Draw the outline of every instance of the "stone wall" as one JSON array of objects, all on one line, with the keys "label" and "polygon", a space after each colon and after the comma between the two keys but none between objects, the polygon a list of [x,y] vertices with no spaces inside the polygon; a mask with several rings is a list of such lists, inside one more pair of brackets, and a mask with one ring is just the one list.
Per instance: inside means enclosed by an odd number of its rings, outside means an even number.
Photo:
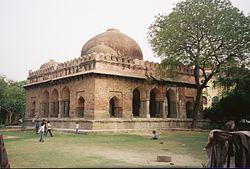
[{"label": "stone wall", "polygon": [[[80,130],[94,130],[98,131],[125,130],[148,130],[169,129],[190,129],[191,127],[192,120],[190,119],[168,119],[170,118],[164,119],[160,119],[156,118],[152,119],[140,118],[135,118],[132,120],[121,119],[101,120],[86,120],[77,118],[67,119],[45,118],[46,120],[50,120],[51,123],[53,127],[53,129],[63,129],[70,130],[74,131],[76,122],[78,122],[80,126]],[[25,122],[28,127],[30,127],[34,128],[35,123],[30,119],[26,119]],[[199,120],[198,119],[198,123],[197,127],[200,128],[209,121]],[[42,118],[37,120],[42,121]]]},{"label": "stone wall", "polygon": [[[164,100],[166,96],[166,92],[171,89],[174,93],[174,96],[176,100],[177,112],[177,118],[186,119],[186,105],[187,101],[192,100],[192,104],[196,94],[196,90],[191,88],[174,86],[170,87],[169,85],[153,84],[148,82],[144,80],[123,78],[124,77],[102,76],[101,75],[95,78],[95,119],[110,119],[109,110],[109,102],[111,98],[116,97],[119,101],[119,103],[122,109],[122,114],[121,119],[133,119],[132,108],[133,92],[136,88],[140,92],[140,96],[141,108],[140,117],[146,117],[150,118],[149,111],[150,93],[153,89],[158,92],[156,98],[160,105],[160,109],[164,109]],[[162,110],[161,118],[167,118],[167,111]]]},{"label": "stone wall", "polygon": [[76,110],[78,106],[78,98],[83,97],[85,102],[84,113],[84,118],[87,119],[92,119],[94,118],[93,114],[94,110],[94,88],[95,80],[90,76],[86,76],[84,77],[80,77],[76,79],[63,81],[59,82],[55,84],[47,85],[40,85],[36,87],[30,88],[26,90],[26,118],[31,117],[33,116],[31,115],[32,109],[32,102],[34,101],[36,102],[35,111],[35,116],[32,117],[44,117],[43,114],[44,113],[42,107],[43,97],[42,99],[44,91],[49,93],[49,102],[51,102],[51,96],[53,91],[56,90],[58,91],[59,111],[59,118],[63,116],[60,116],[62,110],[61,108],[62,94],[64,89],[67,88],[69,89],[70,97],[69,113],[69,117],[76,117]]}]

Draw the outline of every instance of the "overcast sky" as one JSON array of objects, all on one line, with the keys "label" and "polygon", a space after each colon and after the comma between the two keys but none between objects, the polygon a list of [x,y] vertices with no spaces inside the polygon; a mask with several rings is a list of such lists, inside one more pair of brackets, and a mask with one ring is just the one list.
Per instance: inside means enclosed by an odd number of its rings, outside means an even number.
[{"label": "overcast sky", "polygon": [[[145,60],[156,61],[160,60],[154,56],[148,43],[147,34],[149,25],[155,20],[154,17],[159,13],[169,13],[179,0],[39,0],[0,0],[0,74],[4,75],[13,80],[26,80],[29,70],[35,70],[39,68],[41,64],[53,59],[59,62],[63,62],[80,56],[81,49],[85,42],[96,35],[105,31],[110,28],[115,28],[134,39],[138,43],[142,50]],[[246,14],[250,13],[250,0],[233,0],[233,5],[236,6]]]}]

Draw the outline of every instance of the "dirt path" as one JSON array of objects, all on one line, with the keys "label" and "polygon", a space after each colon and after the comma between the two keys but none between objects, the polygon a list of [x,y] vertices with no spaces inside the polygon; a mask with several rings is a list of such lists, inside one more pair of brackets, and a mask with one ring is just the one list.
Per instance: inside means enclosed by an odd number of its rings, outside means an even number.
[{"label": "dirt path", "polygon": [[[105,157],[105,158],[114,160],[123,161],[128,164],[135,167],[135,166],[140,167],[172,167],[181,166],[186,167],[184,166],[193,167],[202,167],[201,165],[202,161],[198,159],[192,158],[191,156],[185,155],[179,155],[169,152],[162,153],[158,153],[152,152],[153,153],[146,152],[142,152],[125,150],[105,149],[101,149],[95,148],[97,149],[92,149],[92,153],[101,156]],[[171,163],[163,162],[158,162],[156,161],[157,157],[157,155],[161,155],[159,154],[164,155],[171,156],[172,160]]]}]

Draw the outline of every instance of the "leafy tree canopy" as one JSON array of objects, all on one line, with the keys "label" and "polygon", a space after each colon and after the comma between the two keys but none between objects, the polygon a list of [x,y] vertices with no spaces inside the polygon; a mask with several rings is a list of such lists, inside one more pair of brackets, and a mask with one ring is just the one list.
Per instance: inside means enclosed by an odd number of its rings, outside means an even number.
[{"label": "leafy tree canopy", "polygon": [[250,21],[248,17],[245,17],[243,13],[231,5],[230,1],[226,0],[187,0],[177,4],[172,13],[168,15],[158,15],[155,22],[149,27],[149,40],[154,52],[159,56],[175,62],[180,62],[186,65],[194,65],[198,64],[201,69],[209,68],[210,69],[225,62],[240,59],[245,59],[249,53],[250,41]]},{"label": "leafy tree canopy", "polygon": [[239,67],[233,66],[235,67],[229,67],[224,69],[223,72],[224,72],[218,79],[216,83],[221,85],[221,86],[226,88],[226,89],[221,99],[214,105],[210,108],[206,110],[205,109],[205,113],[206,117],[212,120],[212,122],[224,121],[231,120],[239,121],[243,119],[247,119],[250,120],[250,97],[249,99],[250,93],[250,70],[244,67]]},{"label": "leafy tree canopy", "polygon": [[7,111],[14,114],[16,116],[17,116],[21,117],[25,110],[25,95],[23,86],[25,83],[24,81],[18,82],[16,82],[11,80],[7,80],[4,76],[0,76],[0,106]]},{"label": "leafy tree canopy", "polygon": [[[250,18],[246,16],[235,7],[231,3],[229,0],[187,0],[179,3],[176,6],[170,14],[160,14],[157,16],[155,21],[149,28],[148,38],[155,54],[164,59],[161,64],[165,66],[182,64],[194,67],[194,75],[197,92],[194,110],[194,124],[196,122],[202,91],[206,86],[209,80],[215,75],[219,73],[221,68],[230,65],[230,63],[238,63],[249,60],[250,40]],[[205,71],[209,69],[211,71]]]}]

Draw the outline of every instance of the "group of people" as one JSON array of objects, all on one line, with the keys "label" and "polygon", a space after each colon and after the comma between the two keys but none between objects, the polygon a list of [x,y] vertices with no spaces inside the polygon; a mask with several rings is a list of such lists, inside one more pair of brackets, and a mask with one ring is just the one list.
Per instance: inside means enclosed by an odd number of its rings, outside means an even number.
[{"label": "group of people", "polygon": [[53,137],[52,130],[52,126],[49,120],[47,123],[45,119],[44,118],[40,125],[39,126],[39,122],[37,120],[36,123],[35,127],[36,131],[36,134],[39,134],[40,138],[39,140],[40,142],[44,142],[45,135],[46,137],[48,133],[49,133],[51,137]]},{"label": "group of people", "polygon": [[[49,120],[47,123],[45,119],[43,119],[43,121],[42,121],[40,125],[38,120],[37,122],[36,120],[35,130],[36,128],[36,134],[39,134],[40,138],[39,141],[43,143],[44,141],[45,136],[47,136],[48,132],[52,138],[53,137],[52,130],[52,125]],[[75,127],[75,133],[78,134],[79,132],[79,127],[80,127],[78,122],[76,122]]]},{"label": "group of people", "polygon": [[[47,123],[45,119],[43,119],[43,120],[39,126],[39,121],[36,121],[35,130],[36,128],[36,134],[39,134],[40,137],[39,142],[42,142],[43,144],[45,136],[47,136],[48,132],[52,138],[53,137],[52,130],[52,125],[49,120]],[[78,134],[79,132],[79,127],[80,127],[78,122],[76,122],[75,127],[75,133]],[[154,131],[152,132],[153,136],[152,139],[156,140],[158,139],[158,135],[157,135],[156,131]]]}]

